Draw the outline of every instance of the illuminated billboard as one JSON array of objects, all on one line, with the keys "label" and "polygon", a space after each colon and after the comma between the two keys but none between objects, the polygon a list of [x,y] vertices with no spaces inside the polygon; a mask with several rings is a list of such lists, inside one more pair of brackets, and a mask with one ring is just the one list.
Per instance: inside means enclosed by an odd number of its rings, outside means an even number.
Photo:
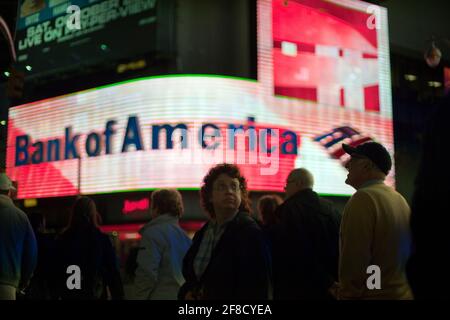
[{"label": "illuminated billboard", "polygon": [[[28,65],[27,72],[28,76],[49,74],[76,67],[98,64],[106,61],[129,58],[142,54],[167,53],[171,44],[173,27],[171,23],[174,7],[172,0],[157,1],[152,0],[19,0],[17,26],[15,39],[18,65],[24,69]],[[129,34],[138,35],[145,35],[145,37],[130,37]]]},{"label": "illuminated billboard", "polygon": [[379,111],[380,107],[379,98],[378,45],[376,24],[373,28],[368,27],[369,20],[371,15],[354,9],[344,7],[340,4],[322,0],[288,1],[273,1],[273,50],[274,90],[275,94],[305,99],[320,103],[370,111]]},{"label": "illuminated billboard", "polygon": [[[344,164],[347,159],[341,148],[342,143],[358,144],[373,140],[381,142],[393,153],[393,140],[386,10],[376,11],[377,28],[368,33],[375,45],[360,34],[361,23],[346,29],[345,41],[321,44],[322,37],[314,37],[314,52],[302,52],[302,41],[284,33],[280,17],[289,16],[290,9],[298,19],[304,19],[301,10],[313,11],[318,8],[329,8],[330,19],[336,16],[367,14],[369,5],[358,1],[287,1],[258,1],[258,80],[202,75],[174,75],[143,78],[26,104],[10,109],[8,128],[7,172],[18,184],[18,198],[30,198],[103,193],[171,187],[190,189],[199,189],[203,177],[213,164],[225,162],[238,164],[248,179],[250,190],[283,191],[287,175],[295,167],[307,167],[315,175],[315,190],[324,194],[351,195],[354,189],[344,184],[347,173]],[[325,47],[336,45],[343,55],[321,57]],[[289,70],[285,57],[292,58],[292,72],[280,77],[280,70]],[[316,94],[305,96],[302,88],[315,88]],[[388,176],[388,183],[394,185],[394,171]],[[323,25],[317,22],[314,28],[328,28],[329,21]],[[339,4],[342,12],[326,5]],[[325,69],[313,74],[322,62]],[[293,22],[286,18],[288,26]]]}]

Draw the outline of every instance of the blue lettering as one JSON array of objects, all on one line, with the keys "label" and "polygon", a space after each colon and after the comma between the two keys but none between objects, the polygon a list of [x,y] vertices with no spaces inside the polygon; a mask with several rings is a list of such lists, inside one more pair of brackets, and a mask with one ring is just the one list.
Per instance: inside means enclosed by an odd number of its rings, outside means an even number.
[{"label": "blue lettering", "polygon": [[[228,126],[229,140],[229,149],[235,149],[235,144],[236,134],[246,134],[247,130],[244,129],[243,125],[241,125],[237,126],[233,124],[229,124]],[[253,117],[249,117],[247,118],[248,122],[249,144],[249,149],[250,151],[254,151],[256,146],[257,136],[256,131],[254,126],[255,118]]]},{"label": "blue lettering", "polygon": [[122,147],[122,152],[127,152],[128,148],[128,146],[132,144],[136,146],[136,150],[143,150],[142,145],[140,131],[138,124],[138,119],[136,116],[132,116],[128,118],[128,121],[125,135]]},{"label": "blue lettering", "polygon": [[[268,154],[270,154],[275,151],[276,151],[276,146],[271,146],[269,150],[268,151],[268,146],[272,140],[272,139],[277,137],[276,132],[275,133],[272,129],[268,128],[269,129],[261,129],[260,132],[260,152]],[[268,133],[271,137],[270,141],[267,141],[267,135]]]},{"label": "blue lettering", "polygon": [[[298,144],[297,140],[297,136],[294,132],[290,131],[285,131],[282,135],[283,138],[291,137],[291,139],[282,143],[281,149],[281,153],[284,154],[290,154],[297,155],[297,148]],[[288,150],[288,147],[290,147],[291,151]]]},{"label": "blue lettering", "polygon": [[236,134],[245,133],[243,125],[237,126],[233,124],[229,124],[228,128],[229,138],[228,136],[229,144],[229,149],[234,150],[235,148],[235,138]]},{"label": "blue lettering", "polygon": [[59,161],[60,159],[60,141],[59,139],[55,139],[53,140],[49,140],[47,143],[47,161]]},{"label": "blue lettering", "polygon": [[112,134],[113,135],[115,132],[115,130],[111,127],[116,124],[116,121],[114,120],[109,120],[106,124],[106,128],[104,132],[105,140],[105,153],[107,154],[111,154],[111,144],[110,139]]},{"label": "blue lettering", "polygon": [[28,164],[28,152],[29,136],[27,135],[16,136],[16,144],[15,161],[15,165],[18,166],[24,165]]},{"label": "blue lettering", "polygon": [[44,161],[44,146],[43,142],[37,141],[39,142],[34,143],[32,146],[34,149],[32,156],[32,164],[38,164]]},{"label": "blue lettering", "polygon": [[249,149],[250,151],[254,151],[257,143],[256,144],[257,137],[255,127],[254,128],[255,118],[253,117],[248,117],[247,120],[248,120],[249,140]]},{"label": "blue lettering", "polygon": [[64,158],[66,159],[79,158],[79,153],[78,155],[76,143],[79,138],[80,135],[75,135],[71,138],[71,132],[72,128],[71,127],[67,127],[66,129],[65,127],[65,154]]},{"label": "blue lettering", "polygon": [[159,149],[159,133],[161,129],[165,129],[166,133],[166,149],[172,149],[173,147],[173,141],[172,137],[173,133],[176,129],[181,129],[182,131],[182,135],[181,148],[184,149],[188,147],[187,132],[187,127],[185,124],[179,123],[181,124],[178,124],[174,127],[170,125],[166,124],[161,126],[159,125],[154,125],[152,128],[152,149]]},{"label": "blue lettering", "polygon": [[[89,157],[94,157],[99,155],[101,150],[100,141],[100,137],[98,133],[92,132],[87,136],[86,143],[86,151]],[[92,143],[94,143],[94,148],[92,148]]]}]

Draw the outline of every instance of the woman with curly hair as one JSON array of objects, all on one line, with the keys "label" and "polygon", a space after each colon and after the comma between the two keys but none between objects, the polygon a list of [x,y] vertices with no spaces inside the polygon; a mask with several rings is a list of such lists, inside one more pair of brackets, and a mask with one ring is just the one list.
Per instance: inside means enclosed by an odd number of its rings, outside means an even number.
[{"label": "woman with curly hair", "polygon": [[226,164],[221,164],[212,168],[204,178],[202,187],[200,192],[202,204],[209,217],[209,222],[195,234],[192,245],[185,256],[183,263],[183,274],[186,281],[179,291],[179,299],[193,300],[234,299],[270,299],[272,295],[271,290],[271,264],[270,253],[268,249],[261,230],[256,222],[250,215],[250,208],[246,180],[241,174],[237,166]]}]

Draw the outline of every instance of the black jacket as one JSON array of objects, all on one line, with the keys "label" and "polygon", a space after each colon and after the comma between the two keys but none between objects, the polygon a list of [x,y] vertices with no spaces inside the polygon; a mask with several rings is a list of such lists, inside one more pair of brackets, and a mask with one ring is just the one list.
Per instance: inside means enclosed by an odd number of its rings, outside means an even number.
[{"label": "black jacket", "polygon": [[178,299],[183,299],[188,291],[195,292],[202,292],[202,299],[210,300],[221,299],[270,299],[272,295],[271,280],[271,262],[269,251],[261,230],[254,219],[244,212],[240,212],[228,225],[213,251],[209,264],[199,280],[196,275],[193,267],[193,263],[206,230],[207,224],[195,234],[192,245],[185,256],[183,263],[183,274],[186,281],[179,291]]},{"label": "black jacket", "polygon": [[[95,227],[87,227],[78,229],[70,229],[63,233],[58,240],[58,273],[60,297],[63,299],[80,299],[84,300],[99,299],[106,299],[106,286],[109,289],[112,299],[123,299],[124,293],[116,254],[108,236]],[[72,289],[68,290],[66,283],[67,279],[70,275],[66,273],[67,267],[71,265],[76,265],[80,267],[81,273],[81,290]]]},{"label": "black jacket", "polygon": [[337,279],[338,268],[340,215],[332,206],[331,202],[323,199],[310,189],[306,189],[297,193],[283,203],[278,209],[276,214],[280,217],[281,222],[270,229],[268,235],[272,243],[272,247],[274,282],[274,299],[329,299],[328,289]]}]

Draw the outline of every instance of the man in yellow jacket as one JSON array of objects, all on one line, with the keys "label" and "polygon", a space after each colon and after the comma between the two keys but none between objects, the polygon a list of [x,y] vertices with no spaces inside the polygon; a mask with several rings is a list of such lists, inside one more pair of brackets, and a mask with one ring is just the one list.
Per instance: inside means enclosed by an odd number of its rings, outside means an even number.
[{"label": "man in yellow jacket", "polygon": [[392,166],[391,158],[388,152],[381,144],[374,142],[368,142],[355,148],[348,145],[343,144],[343,150],[351,156],[346,166],[348,170],[346,182],[358,191],[352,196],[345,207],[341,224],[340,237],[339,283],[337,293],[339,299],[413,299],[412,295],[405,273],[405,266],[410,253],[411,240],[409,223],[410,209],[404,197],[390,187],[385,185],[384,181]]}]

